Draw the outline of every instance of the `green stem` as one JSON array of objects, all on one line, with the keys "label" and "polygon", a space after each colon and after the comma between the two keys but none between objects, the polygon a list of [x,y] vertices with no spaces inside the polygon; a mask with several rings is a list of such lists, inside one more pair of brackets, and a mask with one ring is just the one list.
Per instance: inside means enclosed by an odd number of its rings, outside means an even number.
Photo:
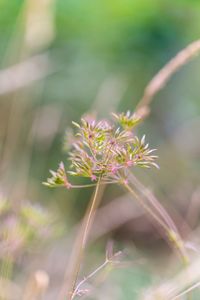
[{"label": "green stem", "polygon": [[157,211],[157,212],[169,228],[170,228],[175,232],[178,234],[178,231],[176,226],[171,218],[164,208],[156,198],[152,192],[147,188],[130,172],[129,173],[129,178],[131,179],[131,183],[133,183],[136,188],[148,201],[153,207],[153,209]]},{"label": "green stem", "polygon": [[[68,299],[70,300],[74,298],[76,289],[77,279],[79,274],[83,256],[86,245],[89,232],[95,215],[96,209],[98,208],[101,198],[100,194],[99,196],[99,191],[101,183],[101,177],[99,177],[98,182],[97,182],[94,194],[88,207],[84,217],[83,222],[72,252],[73,258],[70,260],[71,264],[71,273],[69,279],[68,286],[67,284],[68,295]],[[64,286],[61,292],[59,299],[62,299],[64,294],[66,293],[66,287]]]},{"label": "green stem", "polygon": [[189,259],[183,245],[183,243],[179,234],[169,227],[166,224],[151,208],[147,205],[146,204],[140,196],[131,188],[129,184],[124,183],[124,181],[122,181],[122,185],[129,191],[140,204],[149,215],[158,222],[163,229],[164,229],[169,240],[174,246],[178,251],[180,255],[182,261],[184,265],[184,266],[188,266],[189,262]]},{"label": "green stem", "polygon": [[[172,228],[171,228],[153,211],[152,210],[135,191],[131,188],[129,184],[125,183],[124,179],[121,182],[124,187],[128,190],[141,205],[144,209],[145,211],[149,213],[151,217],[155,219],[163,228],[164,229],[169,240],[177,250],[179,254],[184,267],[188,267],[189,263],[189,259],[187,254],[185,250],[183,242],[175,226],[176,231],[175,229],[174,231],[174,223]],[[192,299],[192,295],[191,293],[187,295],[187,299],[190,300]],[[167,214],[168,218],[167,218],[169,222],[169,219],[171,224],[171,219]],[[164,217],[167,213],[165,211]]]},{"label": "green stem", "polygon": [[86,214],[84,229],[82,243],[83,250],[85,248],[89,231],[94,217],[95,212],[99,204],[98,198],[98,194],[100,186],[101,176],[98,180],[94,194],[91,204],[88,210],[88,214]]},{"label": "green stem", "polygon": [[[72,188],[79,188],[77,189],[82,188],[96,187],[97,185],[97,183],[93,183],[91,184],[77,185],[71,185]],[[98,185],[111,184],[118,183],[118,180],[114,180],[112,181],[100,181],[102,182]]]}]

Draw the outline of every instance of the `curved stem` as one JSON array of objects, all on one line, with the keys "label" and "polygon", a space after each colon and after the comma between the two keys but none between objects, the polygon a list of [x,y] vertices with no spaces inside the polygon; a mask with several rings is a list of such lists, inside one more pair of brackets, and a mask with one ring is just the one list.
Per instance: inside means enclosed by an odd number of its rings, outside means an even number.
[{"label": "curved stem", "polygon": [[163,219],[164,222],[165,220],[166,225],[168,225],[172,230],[178,234],[178,230],[175,224],[172,219],[166,211],[165,209],[156,198],[153,193],[140,182],[130,171],[129,174],[129,178],[130,178],[132,183],[133,183],[140,193],[146,197],[151,204],[157,211]]},{"label": "curved stem", "polygon": [[88,210],[88,213],[86,215],[85,220],[84,224],[85,223],[83,232],[82,245],[83,249],[85,248],[88,235],[89,230],[94,217],[94,215],[99,203],[98,198],[98,194],[100,185],[101,177],[99,177],[94,194],[91,205],[90,206]]},{"label": "curved stem", "polygon": [[[173,74],[177,72],[180,68],[190,61],[195,56],[200,53],[200,40],[196,40],[187,46],[187,47],[182,50],[163,67],[150,81],[146,87],[142,98],[137,105],[136,110],[136,112],[143,113],[145,117],[149,112],[151,103],[156,94],[164,87]],[[143,108],[143,112],[142,111]]]},{"label": "curved stem", "polygon": [[[71,188],[83,188],[96,187],[97,185],[97,183],[93,183],[89,184],[77,185],[71,185]],[[113,184],[118,182],[117,180],[109,181],[103,181],[103,180],[98,184],[100,185],[109,184]]]},{"label": "curved stem", "polygon": [[130,186],[130,185],[123,182],[122,184],[134,197],[141,205],[147,213],[149,213],[150,216],[158,222],[165,231],[168,238],[172,243],[178,251],[180,255],[182,261],[184,265],[184,266],[188,266],[189,262],[189,259],[186,252],[179,234],[169,227],[166,224],[151,208],[147,205],[146,204],[143,200]]},{"label": "curved stem", "polygon": [[110,258],[109,259],[106,255],[106,258],[103,264],[102,264],[98,267],[91,273],[87,276],[82,279],[76,287],[74,291],[74,293],[72,299],[74,299],[74,298],[78,292],[81,286],[85,283],[95,275],[109,264],[113,264],[114,263],[113,259],[117,257],[117,256],[121,254],[121,251],[120,251],[116,253]]},{"label": "curved stem", "polygon": [[130,187],[131,186],[127,184],[123,184],[123,185],[136,199],[144,209],[145,211],[149,213],[149,215],[153,217],[163,228],[166,231],[168,231],[168,227],[159,216],[152,211],[152,209],[147,206],[149,205],[146,205],[139,195]]},{"label": "curved stem", "polygon": [[110,261],[106,259],[102,265],[101,265],[91,273],[88,276],[84,277],[85,278],[81,281],[79,283],[76,287],[72,296],[72,299],[74,299],[74,298],[78,292],[80,287],[81,286],[97,273],[105,267],[109,262]]}]

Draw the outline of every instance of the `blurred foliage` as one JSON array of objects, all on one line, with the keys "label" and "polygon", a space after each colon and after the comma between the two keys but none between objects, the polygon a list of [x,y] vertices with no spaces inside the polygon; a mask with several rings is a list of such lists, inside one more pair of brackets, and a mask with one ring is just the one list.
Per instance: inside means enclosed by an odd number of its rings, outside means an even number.
[{"label": "blurred foliage", "polygon": [[[17,209],[17,223],[27,234],[26,238],[32,240],[46,221],[55,219],[55,226],[61,221],[64,242],[55,237],[53,244],[58,254],[55,259],[62,257],[59,272],[61,282],[64,273],[63,262],[67,260],[65,246],[70,244],[68,237],[72,228],[81,218],[93,190],[75,191],[49,190],[41,184],[47,177],[49,168],[55,169],[60,161],[67,163],[65,156],[61,149],[66,128],[71,127],[71,120],[78,121],[81,115],[92,112],[103,118],[108,116],[111,112],[133,110],[142,95],[145,86],[155,73],[182,48],[192,41],[199,38],[200,28],[200,0],[179,0],[175,1],[165,0],[63,0],[48,1],[30,0],[16,0],[10,1],[0,0],[0,60],[1,72],[15,64],[19,64],[37,54],[45,54],[53,70],[51,74],[22,88],[6,94],[0,94],[0,153],[1,165],[0,188],[10,201],[0,202],[0,212],[13,216],[13,207]],[[150,170],[148,174],[136,169],[136,173],[143,182],[155,190],[160,200],[168,208],[180,228],[184,218],[193,229],[198,227],[200,214],[190,207],[194,192],[198,189],[200,176],[200,159],[199,128],[200,124],[199,79],[200,58],[196,58],[173,77],[163,91],[161,91],[152,104],[152,114],[138,129],[139,137],[146,133],[153,148],[158,148],[160,171]],[[137,219],[133,226],[130,222],[106,235],[106,238],[114,237],[118,246],[121,239],[126,244],[136,244],[140,251],[142,243],[153,248],[160,247],[157,241],[158,237],[146,223],[146,217]],[[132,292],[147,284],[151,277],[142,269],[137,270],[115,272],[113,281],[122,283],[118,299],[124,299],[124,289],[127,294],[125,299],[132,299]],[[29,270],[20,262],[26,273],[41,264],[55,274],[50,262],[52,253],[45,248],[40,257],[34,260]],[[123,192],[111,187],[103,197],[103,204],[107,204]],[[44,206],[48,213],[44,216],[38,207]],[[153,257],[148,263],[153,265],[157,257]],[[47,299],[55,299],[52,290]],[[32,242],[29,241],[24,248],[28,250]],[[151,276],[157,278],[157,273],[152,272]],[[137,223],[144,224],[137,230]],[[187,230],[183,228],[183,235],[187,235]],[[77,184],[85,182],[78,179]],[[49,259],[47,264],[44,257]],[[122,238],[119,230],[123,232]],[[44,240],[40,235],[39,240]]]}]

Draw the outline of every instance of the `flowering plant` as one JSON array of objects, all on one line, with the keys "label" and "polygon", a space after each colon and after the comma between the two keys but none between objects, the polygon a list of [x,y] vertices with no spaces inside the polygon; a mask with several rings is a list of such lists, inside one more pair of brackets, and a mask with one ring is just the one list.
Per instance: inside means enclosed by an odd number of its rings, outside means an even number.
[{"label": "flowering plant", "polygon": [[68,180],[67,173],[73,176],[87,177],[94,183],[101,178],[101,183],[109,183],[120,182],[122,179],[127,181],[127,170],[131,167],[137,166],[149,168],[150,166],[154,166],[158,168],[158,166],[155,162],[156,157],[153,153],[156,149],[149,149],[149,145],[145,143],[145,135],[140,139],[134,134],[133,129],[139,124],[141,120],[140,116],[136,114],[131,114],[129,110],[126,114],[112,114],[116,122],[109,122],[105,120],[96,121],[96,119],[89,117],[82,118],[80,124],[73,122],[73,125],[76,127],[77,131],[74,136],[71,137],[71,142],[69,155],[69,159],[71,163],[70,168],[66,173],[64,164],[61,162],[57,171],[50,171],[52,175],[44,184],[50,187],[64,186],[65,188],[80,187],[71,184]]},{"label": "flowering plant", "polygon": [[[76,286],[77,279],[80,269],[82,257],[86,244],[89,231],[94,218],[95,212],[99,205],[100,201],[99,191],[100,185],[104,184],[117,183],[123,186],[153,219],[163,228],[168,239],[179,252],[185,265],[188,263],[188,257],[178,231],[174,223],[163,207],[151,192],[147,191],[145,187],[137,180],[133,174],[129,172],[129,169],[136,166],[147,168],[154,167],[159,168],[155,161],[157,157],[154,153],[155,149],[150,149],[148,144],[145,143],[145,135],[140,139],[136,136],[134,130],[137,125],[142,121],[142,117],[137,113],[131,114],[129,110],[127,113],[113,114],[114,121],[101,120],[99,121],[92,117],[83,117],[80,124],[73,122],[73,125],[77,128],[74,134],[70,131],[68,135],[69,137],[66,142],[69,152],[70,168],[67,172],[63,162],[60,163],[57,171],[50,171],[52,176],[44,184],[50,187],[55,187],[62,186],[68,189],[73,188],[79,188],[95,186],[95,191],[87,210],[83,222],[82,228],[78,237],[78,242],[74,245],[78,245],[77,256],[72,267],[70,281],[68,291],[70,300],[74,299],[78,292],[78,285]],[[68,179],[68,174],[72,176],[76,176],[89,178],[91,183],[82,185],[74,185]],[[148,203],[142,198],[145,197]],[[129,184],[129,177],[131,182]]]},{"label": "flowering plant", "polygon": [[[148,168],[151,166],[158,167],[154,160],[158,157],[153,154],[156,149],[149,149],[149,145],[145,143],[145,135],[140,139],[136,136],[133,130],[143,119],[136,113],[131,114],[129,110],[126,114],[113,114],[114,121],[101,120],[99,121],[92,117],[88,117],[82,118],[80,124],[73,122],[73,124],[76,128],[75,134],[69,131],[67,142],[69,152],[70,168],[66,173],[63,161],[61,162],[57,171],[50,171],[52,176],[44,184],[50,187],[55,187],[62,186],[68,189],[73,188],[79,188],[96,186],[94,194],[84,218],[83,224],[80,236],[78,236],[78,253],[71,272],[71,283],[69,283],[69,296],[70,300],[74,299],[77,293],[76,283],[80,268],[81,260],[85,247],[89,231],[94,218],[95,212],[99,205],[100,200],[99,193],[99,188],[101,184],[119,183],[125,187],[130,192],[134,195],[134,192],[128,184],[128,171],[131,167],[138,166]],[[74,185],[68,179],[67,174],[74,176],[85,177],[90,179],[91,183],[83,185]]]}]

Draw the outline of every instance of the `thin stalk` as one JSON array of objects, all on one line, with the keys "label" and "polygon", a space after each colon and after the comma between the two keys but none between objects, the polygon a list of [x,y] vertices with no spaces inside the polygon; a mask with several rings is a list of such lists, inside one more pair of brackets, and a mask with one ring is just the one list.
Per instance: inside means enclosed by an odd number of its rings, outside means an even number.
[{"label": "thin stalk", "polygon": [[140,192],[140,193],[144,195],[154,208],[155,209],[156,209],[168,226],[169,228],[168,233],[168,237],[174,244],[177,249],[179,249],[179,253],[182,252],[182,260],[185,266],[189,266],[189,258],[186,252],[183,241],[175,224],[172,219],[164,208],[157,199],[152,192],[148,189],[131,173],[130,172],[130,177],[132,181],[136,187]]},{"label": "thin stalk", "polygon": [[[97,183],[91,183],[93,184],[78,185],[71,185],[71,188],[79,188],[77,189],[82,188],[96,187],[97,185]],[[119,182],[116,180],[114,181],[100,181],[102,182],[98,185],[110,184],[113,184]]]},{"label": "thin stalk", "polygon": [[72,299],[74,299],[79,290],[80,287],[86,282],[100,271],[109,263],[111,262],[106,259],[105,262],[96,269],[91,273],[87,276],[81,281],[79,283],[76,287],[72,296]]},{"label": "thin stalk", "polygon": [[200,286],[200,282],[198,282],[192,285],[192,286],[180,293],[171,299],[173,300],[180,299],[180,297],[181,297],[189,293]]},{"label": "thin stalk", "polygon": [[101,178],[102,177],[99,177],[94,194],[91,205],[89,208],[88,213],[86,216],[84,228],[83,233],[82,245],[83,249],[85,248],[88,235],[92,221],[93,221],[94,215],[99,203],[98,198],[98,194],[100,186]]},{"label": "thin stalk", "polygon": [[61,300],[63,300],[66,295],[66,291],[67,293],[67,299],[72,300],[74,297],[74,293],[76,289],[77,280],[79,274],[83,256],[86,245],[89,232],[95,215],[96,209],[98,208],[101,198],[101,196],[99,192],[101,183],[101,177],[99,177],[94,193],[94,194],[90,202],[84,217],[83,222],[81,228],[74,245],[72,253],[72,257],[70,260],[71,267],[70,265],[69,268],[72,271],[68,273],[70,278],[66,278],[67,283],[67,287],[65,283],[60,293],[59,298]]},{"label": "thin stalk", "polygon": [[98,267],[91,273],[85,277],[83,277],[85,278],[78,283],[74,291],[72,299],[77,295],[80,288],[80,287],[90,279],[95,276],[95,275],[109,264],[112,264],[114,261],[112,259],[117,257],[117,256],[121,254],[121,251],[118,252],[113,255],[113,257],[109,258],[106,256],[106,258],[103,264],[102,264]]},{"label": "thin stalk", "polygon": [[180,237],[174,230],[167,226],[165,222],[146,204],[143,200],[132,188],[129,184],[123,182],[122,184],[133,196],[141,205],[148,214],[160,224],[160,226],[164,229],[169,240],[175,247],[178,251],[184,266],[188,266],[189,262],[189,260],[186,252],[183,246],[183,243]]},{"label": "thin stalk", "polygon": [[148,212],[150,216],[154,219],[162,226],[164,230],[168,232],[169,228],[168,227],[158,215],[152,211],[152,209],[147,205],[145,203],[141,197],[131,188],[129,184],[125,184],[125,182],[123,185],[134,197],[140,204],[146,212]]},{"label": "thin stalk", "polygon": [[[166,223],[158,216],[157,215],[143,200],[130,186],[130,185],[126,183],[123,181],[121,181],[123,186],[132,194],[137,201],[141,204],[145,211],[149,213],[151,217],[155,219],[163,228],[164,229],[169,240],[178,252],[180,256],[182,262],[185,267],[188,267],[189,263],[189,259],[184,247],[183,242],[177,230],[175,231],[166,225]],[[192,299],[192,294],[190,293],[191,294],[187,294],[187,299],[190,300]],[[170,217],[168,217],[168,221],[170,218],[170,222],[171,221]],[[166,211],[165,214],[167,214]]]},{"label": "thin stalk", "polygon": [[183,66],[187,63],[194,57],[198,54],[200,53],[200,40],[196,40],[190,44],[185,48],[182,50],[163,67],[151,80],[146,87],[142,98],[139,102],[137,106],[136,111],[139,113],[144,114],[143,117],[145,117],[149,114],[150,110],[150,105],[152,101],[155,96],[166,84],[172,76],[175,73]]},{"label": "thin stalk", "polygon": [[131,180],[131,181],[141,194],[146,197],[151,204],[157,211],[163,219],[168,226],[175,232],[178,234],[178,230],[175,224],[169,215],[164,208],[156,198],[153,193],[140,182],[130,171],[129,173],[129,177]]}]

